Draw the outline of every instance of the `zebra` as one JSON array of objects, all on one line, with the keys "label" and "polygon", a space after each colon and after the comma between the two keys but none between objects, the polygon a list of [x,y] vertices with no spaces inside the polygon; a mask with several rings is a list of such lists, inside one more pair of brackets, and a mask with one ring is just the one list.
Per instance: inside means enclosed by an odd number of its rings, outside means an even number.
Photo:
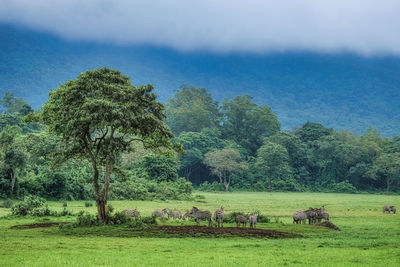
[{"label": "zebra", "polygon": [[306,214],[308,221],[309,224],[315,223],[317,221],[318,215],[317,209],[309,208],[308,210],[302,211]]},{"label": "zebra", "polygon": [[221,207],[221,208],[215,211],[214,215],[214,219],[216,223],[216,226],[219,227],[223,227],[223,222],[225,215],[224,211],[224,207]]},{"label": "zebra", "polygon": [[168,219],[172,218],[175,219],[180,219],[182,218],[182,214],[181,211],[173,211],[169,213],[168,214]]},{"label": "zebra", "polygon": [[254,215],[249,216],[250,228],[256,228],[258,214],[254,214]]},{"label": "zebra", "polygon": [[391,206],[389,207],[394,214],[396,213],[396,207],[395,206]]},{"label": "zebra", "polygon": [[194,207],[186,214],[185,215],[185,219],[187,216],[191,216],[195,217],[197,225],[199,225],[201,219],[202,220],[208,220],[209,224],[208,226],[211,227],[212,225],[212,213],[209,211],[202,211],[197,208],[198,207]]},{"label": "zebra", "polygon": [[140,216],[140,212],[138,210],[134,209],[135,210],[125,210],[123,211],[125,215],[130,216],[128,217],[132,217],[139,218]]},{"label": "zebra", "polygon": [[303,210],[299,210],[297,211],[292,215],[293,219],[293,223],[299,224],[300,223],[306,224],[307,216],[306,212],[302,211]]},{"label": "zebra", "polygon": [[393,212],[395,215],[396,211],[396,207],[394,206],[384,206],[383,209],[383,213],[387,212],[388,213]]},{"label": "zebra", "polygon": [[240,215],[237,215],[236,220],[237,227],[240,227],[240,224],[242,224],[242,226],[246,227],[247,222],[249,219],[249,215],[244,216]]},{"label": "zebra", "polygon": [[164,217],[165,214],[169,214],[170,212],[168,208],[164,208],[162,211],[156,210],[155,209],[152,213],[152,217],[162,217],[160,218]]}]

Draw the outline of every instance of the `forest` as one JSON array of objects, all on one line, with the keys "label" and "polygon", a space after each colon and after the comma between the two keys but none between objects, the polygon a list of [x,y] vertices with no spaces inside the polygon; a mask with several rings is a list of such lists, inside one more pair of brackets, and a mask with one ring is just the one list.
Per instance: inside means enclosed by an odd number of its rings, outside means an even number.
[{"label": "forest", "polygon": [[[174,149],[159,149],[154,145],[134,141],[115,158],[115,167],[110,174],[109,198],[118,200],[191,199],[194,188],[205,191],[303,191],[348,193],[371,192],[398,193],[400,188],[400,136],[385,139],[373,128],[366,129],[364,134],[358,135],[349,131],[337,131],[315,122],[308,122],[289,131],[281,130],[279,119],[269,106],[257,104],[251,95],[239,95],[231,99],[225,99],[219,104],[205,88],[183,85],[164,105],[160,103],[153,107],[158,110],[170,129]],[[49,130],[49,126],[33,118],[44,110],[35,110],[23,99],[14,96],[10,91],[1,98],[0,133],[0,199],[13,198],[22,198],[27,195],[34,195],[53,200],[85,200],[94,199],[93,188],[93,170],[88,159],[57,160],[61,148],[65,148],[60,136]]]}]

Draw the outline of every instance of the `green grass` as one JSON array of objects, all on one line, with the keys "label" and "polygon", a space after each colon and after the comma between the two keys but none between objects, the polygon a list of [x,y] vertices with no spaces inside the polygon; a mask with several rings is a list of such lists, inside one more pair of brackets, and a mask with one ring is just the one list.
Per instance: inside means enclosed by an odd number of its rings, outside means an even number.
[{"label": "green grass", "polygon": [[[166,236],[151,236],[133,231],[125,226],[115,226],[60,229],[56,227],[19,230],[10,228],[11,226],[38,222],[75,221],[75,217],[21,218],[4,217],[0,219],[0,266],[131,266],[255,266],[293,265],[332,266],[400,266],[400,214],[382,214],[382,205],[395,205],[400,208],[400,196],[303,193],[199,193],[207,197],[199,201],[169,201],[169,203],[144,201],[110,201],[116,210],[131,208],[138,208],[144,216],[150,215],[152,210],[165,208],[186,210],[194,205],[202,209],[214,210],[221,205],[225,207],[226,212],[237,211],[249,212],[257,210],[271,218],[272,223],[256,225],[260,228],[277,230],[302,234],[303,238],[285,239],[266,239],[231,237],[217,238],[213,237],[185,238]],[[340,231],[306,225],[293,225],[291,215],[294,211],[312,206],[317,207],[324,205],[331,216],[331,221],[341,229]],[[74,211],[86,210],[92,213],[97,212],[95,207],[85,208],[84,201],[68,202],[68,209]],[[62,202],[49,202],[51,209],[62,210]],[[0,217],[9,214],[9,209],[0,208]],[[167,224],[180,224],[183,222],[160,222]],[[194,222],[185,222],[189,225]]]}]

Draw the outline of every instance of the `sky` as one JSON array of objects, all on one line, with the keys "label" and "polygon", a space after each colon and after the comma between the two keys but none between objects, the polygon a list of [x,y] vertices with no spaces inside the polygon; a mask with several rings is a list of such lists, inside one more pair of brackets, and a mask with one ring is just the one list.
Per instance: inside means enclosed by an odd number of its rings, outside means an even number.
[{"label": "sky", "polygon": [[208,51],[220,53],[235,52],[244,52],[261,53],[295,51],[320,52],[352,52],[362,55],[391,55],[400,56],[400,0],[278,0],[274,1],[258,0],[149,0],[142,1],[128,0],[0,0],[0,22],[52,33],[69,40],[90,41],[123,45],[151,45],[167,47],[180,51]]}]

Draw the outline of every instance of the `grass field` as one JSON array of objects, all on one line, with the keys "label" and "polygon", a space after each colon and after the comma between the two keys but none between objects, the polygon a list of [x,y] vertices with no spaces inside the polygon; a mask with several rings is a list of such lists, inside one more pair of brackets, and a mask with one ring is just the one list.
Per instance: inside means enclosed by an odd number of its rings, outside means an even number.
[{"label": "grass field", "polygon": [[[18,218],[5,216],[10,213],[10,209],[0,208],[0,266],[180,266],[274,266],[278,265],[339,266],[400,266],[400,214],[382,214],[382,205],[394,205],[400,208],[400,196],[311,193],[198,193],[206,197],[197,201],[169,201],[169,203],[144,201],[110,201],[116,210],[136,208],[144,215],[150,215],[152,210],[165,208],[186,210],[194,205],[202,209],[214,210],[224,205],[226,212],[238,211],[249,212],[257,210],[271,218],[271,223],[257,224],[258,228],[270,229],[300,234],[304,237],[289,239],[272,239],[229,237],[171,237],[166,235],[161,237],[143,236],[124,226],[109,226],[60,229],[56,227],[28,229],[9,229],[15,225],[43,222],[75,222],[75,217]],[[336,231],[326,228],[307,225],[293,225],[291,215],[294,211],[311,207],[319,207],[324,204],[333,222],[342,231]],[[95,207],[85,208],[84,201],[68,202],[68,209],[74,212],[86,210],[95,214]],[[49,202],[51,209],[62,210],[62,202]],[[182,222],[159,222],[163,224],[182,224]],[[183,224],[194,225],[192,221]],[[225,224],[226,227],[234,225]]]}]

